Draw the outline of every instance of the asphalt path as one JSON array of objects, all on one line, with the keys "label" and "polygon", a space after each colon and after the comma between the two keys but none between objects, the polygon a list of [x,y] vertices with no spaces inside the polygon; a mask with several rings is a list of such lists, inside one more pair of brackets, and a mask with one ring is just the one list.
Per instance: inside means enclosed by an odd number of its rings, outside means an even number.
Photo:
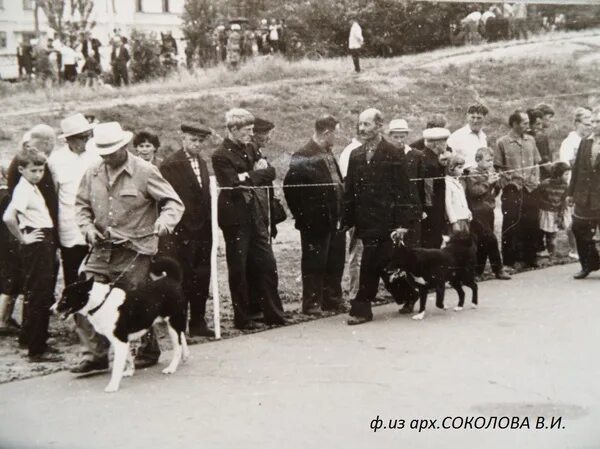
[{"label": "asphalt path", "polygon": [[[394,305],[375,308],[375,321],[351,328],[338,316],[237,338],[191,347],[192,359],[174,375],[160,374],[170,354],[164,354],[160,367],[152,367],[123,380],[119,393],[103,393],[108,375],[76,380],[68,372],[0,385],[0,449],[193,448],[358,448],[597,449],[600,445],[600,363],[598,357],[600,302],[600,273],[580,282],[571,279],[578,266],[574,264],[519,274],[511,281],[490,281],[480,284],[481,304],[478,310],[452,311],[458,297],[451,291],[447,296],[448,311],[437,310],[430,299],[428,316],[421,323],[399,315]],[[507,425],[506,416],[521,429],[443,429],[443,425],[461,427],[460,423]],[[383,427],[405,419],[405,428],[371,430],[378,415]],[[420,431],[410,428],[417,420],[437,420],[432,428]],[[545,417],[544,428],[535,429],[538,417]],[[554,418],[557,429],[545,428]]]}]

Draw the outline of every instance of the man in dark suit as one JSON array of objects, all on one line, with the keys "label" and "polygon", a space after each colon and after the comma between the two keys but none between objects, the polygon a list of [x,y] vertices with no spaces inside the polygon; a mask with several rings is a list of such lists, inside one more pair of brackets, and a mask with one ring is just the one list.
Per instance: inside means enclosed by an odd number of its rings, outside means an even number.
[{"label": "man in dark suit", "polygon": [[161,252],[175,257],[179,262],[183,271],[183,291],[190,308],[189,336],[214,337],[214,332],[209,329],[205,321],[206,302],[209,294],[210,270],[210,259],[212,244],[211,219],[211,211],[208,167],[202,156],[209,153],[212,142],[209,138],[212,133],[210,129],[202,126],[181,125],[183,148],[163,161],[160,170],[163,176],[173,187],[181,199],[185,207],[185,211],[173,234],[163,237],[160,242]]},{"label": "man in dark suit", "polygon": [[[309,142],[292,156],[289,170],[284,181],[284,191],[287,202],[301,236],[302,256],[301,266],[303,287],[302,302],[302,313],[310,315],[320,315],[320,307],[323,311],[344,309],[341,285],[345,259],[345,233],[341,231],[340,227],[343,210],[343,186],[341,173],[332,151],[339,122],[333,117],[328,115],[318,119],[315,124],[315,133]],[[316,187],[293,187],[293,185],[316,184]]]},{"label": "man in dark suit", "polygon": [[577,279],[584,279],[593,271],[600,270],[600,257],[593,238],[595,229],[600,226],[600,108],[596,108],[593,112],[591,121],[593,134],[582,140],[578,149],[567,194],[567,200],[570,206],[574,205],[573,222],[572,228],[576,241],[582,270],[573,277]]},{"label": "man in dark suit", "polygon": [[264,212],[267,208],[262,204],[269,196],[256,194],[275,179],[275,169],[269,165],[266,159],[260,157],[255,147],[251,145],[254,125],[254,115],[243,109],[232,109],[226,113],[227,137],[213,154],[212,159],[214,171],[221,189],[218,201],[218,219],[225,238],[230,290],[234,311],[234,326],[239,329],[252,329],[258,327],[251,319],[248,311],[249,295],[248,275],[253,277],[253,284],[261,306],[266,324],[285,324],[283,309],[278,291],[278,277],[276,263],[269,240],[268,217]]},{"label": "man in dark suit", "polygon": [[121,85],[121,81],[127,86],[129,83],[127,64],[130,59],[129,52],[120,38],[115,38],[111,55],[111,60],[114,82],[117,87]]},{"label": "man in dark suit", "polygon": [[[363,241],[364,247],[360,272],[360,286],[350,311],[349,325],[361,324],[372,320],[371,301],[376,297],[380,277],[397,301],[401,295],[389,282],[385,270],[391,255],[392,247],[391,232],[400,226],[410,230],[416,229],[414,210],[419,203],[416,193],[411,189],[406,157],[397,147],[382,137],[383,118],[381,112],[375,109],[366,109],[359,117],[359,136],[363,144],[351,153],[345,186],[345,209],[343,225],[348,228],[355,225],[357,236]],[[407,243],[414,244],[415,232],[408,232]]]}]

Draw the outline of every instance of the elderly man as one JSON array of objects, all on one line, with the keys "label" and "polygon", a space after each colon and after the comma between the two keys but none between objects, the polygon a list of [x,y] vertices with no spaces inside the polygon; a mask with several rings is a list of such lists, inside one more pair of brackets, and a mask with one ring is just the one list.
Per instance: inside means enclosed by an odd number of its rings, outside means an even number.
[{"label": "elderly man", "polygon": [[264,190],[275,178],[275,170],[256,150],[252,143],[255,117],[247,110],[234,108],[227,112],[225,118],[228,135],[212,156],[213,168],[221,190],[218,201],[218,219],[225,238],[230,290],[234,313],[234,326],[239,329],[255,329],[258,325],[251,319],[248,308],[250,294],[248,276],[252,276],[254,286],[260,302],[266,324],[286,324],[283,309],[278,291],[278,277],[276,263],[269,240],[268,219],[261,204],[262,199],[257,193]]},{"label": "elderly man", "polygon": [[[302,251],[301,267],[303,288],[302,301],[302,312],[309,315],[318,315],[323,310],[344,310],[341,285],[345,258],[345,233],[339,229],[343,212],[343,186],[341,173],[332,151],[335,141],[339,123],[333,116],[327,115],[316,120],[314,136],[304,147],[292,155],[289,170],[285,177],[284,186],[285,197],[295,220],[296,228],[300,231]],[[293,185],[309,185],[315,183],[315,187],[298,188]]]},{"label": "elderly man", "polygon": [[592,113],[591,122],[592,134],[581,141],[573,166],[567,200],[570,206],[574,205],[573,222],[573,231],[576,241],[582,270],[573,277],[576,279],[584,279],[593,271],[600,270],[600,257],[593,238],[595,230],[600,224],[600,108],[595,108]]},{"label": "elderly man", "polygon": [[423,180],[418,183],[419,189],[423,196],[423,210],[425,217],[421,223],[421,246],[425,248],[440,248],[445,226],[445,168],[441,160],[447,153],[447,140],[450,134],[447,129],[434,127],[423,130],[424,147],[422,161],[421,177]]},{"label": "elderly man", "polygon": [[171,184],[185,206],[185,211],[181,220],[176,227],[173,233],[160,239],[161,252],[173,255],[179,262],[183,271],[183,292],[190,309],[189,333],[190,337],[214,337],[214,332],[208,328],[205,320],[206,304],[208,298],[211,269],[210,260],[212,244],[211,213],[209,183],[209,174],[205,158],[214,147],[214,141],[210,138],[213,132],[208,128],[198,125],[181,125],[182,139],[182,149],[172,155],[163,161],[160,170],[165,179]]},{"label": "elderly man", "polygon": [[502,254],[505,265],[515,267],[516,263],[523,262],[526,266],[533,267],[537,266],[536,256],[538,229],[538,209],[536,200],[533,192],[538,185],[540,176],[538,164],[541,160],[533,137],[525,133],[529,127],[529,117],[524,111],[516,110],[510,116],[508,122],[511,131],[506,135],[498,139],[494,160],[494,165],[501,175],[500,181],[503,218],[502,231]]},{"label": "elderly man", "polygon": [[48,167],[53,177],[56,186],[58,198],[58,232],[63,268],[64,282],[66,286],[77,281],[78,275],[78,270],[88,251],[88,246],[77,224],[75,201],[80,182],[88,168],[101,161],[100,156],[92,151],[86,151],[85,145],[92,135],[92,126],[82,114],[74,114],[61,121],[62,133],[60,137],[65,138],[67,144],[53,151],[48,160]]},{"label": "elderly man", "polygon": [[447,144],[453,151],[453,153],[461,157],[465,160],[465,168],[476,167],[475,155],[478,149],[483,147],[487,147],[487,137],[482,128],[489,109],[485,106],[477,103],[469,106],[467,110],[467,124],[463,127],[453,132],[448,139]]},{"label": "elderly man", "polygon": [[[425,125],[425,129],[438,128],[446,128],[447,122],[447,118],[443,114],[439,113],[434,113],[428,117]],[[409,144],[410,148],[416,149],[422,151],[425,149],[425,145],[423,137],[422,137]]]},{"label": "elderly man", "polygon": [[[399,299],[399,294],[389,282],[385,270],[392,248],[391,231],[401,226],[411,230],[415,228],[413,213],[413,207],[419,203],[411,188],[405,154],[382,137],[383,119],[381,112],[371,108],[362,112],[359,117],[359,134],[363,144],[352,152],[349,164],[344,198],[345,210],[343,223],[345,228],[355,226],[357,237],[363,241],[364,248],[360,272],[360,284],[358,292],[352,303],[348,325],[361,324],[372,320],[371,302],[377,293],[380,277],[391,291],[395,299]],[[413,233],[409,233],[407,243],[411,244],[414,238]]]},{"label": "elderly man", "polygon": [[[183,215],[184,209],[183,203],[171,186],[161,175],[156,167],[129,153],[133,133],[123,130],[118,122],[110,122],[97,125],[94,129],[92,139],[85,145],[86,151],[96,152],[103,160],[88,169],[82,179],[76,199],[77,222],[88,243],[92,248],[90,256],[84,264],[85,275],[107,282],[116,282],[128,289],[133,288],[147,281],[151,257],[157,253],[159,237],[165,236],[173,231]],[[95,332],[88,320],[76,314],[79,335],[85,347],[83,361],[70,371],[77,374],[86,374],[108,369],[108,340]],[[157,363],[160,351],[154,335],[150,334],[136,358],[136,367],[144,367]]]}]

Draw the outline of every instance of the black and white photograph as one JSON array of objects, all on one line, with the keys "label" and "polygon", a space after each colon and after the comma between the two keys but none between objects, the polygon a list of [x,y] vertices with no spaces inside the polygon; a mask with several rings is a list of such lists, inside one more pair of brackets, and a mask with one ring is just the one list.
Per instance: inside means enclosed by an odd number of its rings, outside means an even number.
[{"label": "black and white photograph", "polygon": [[600,362],[595,359],[600,341],[600,129],[600,0],[519,0],[510,2],[453,0],[0,0],[0,449],[398,449],[600,449]]}]

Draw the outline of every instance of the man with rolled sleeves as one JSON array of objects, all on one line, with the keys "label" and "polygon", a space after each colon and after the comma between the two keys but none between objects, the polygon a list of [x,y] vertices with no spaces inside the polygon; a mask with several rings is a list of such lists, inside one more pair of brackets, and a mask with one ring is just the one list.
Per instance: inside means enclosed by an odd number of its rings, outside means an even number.
[{"label": "man with rolled sleeves", "polygon": [[198,125],[185,125],[181,126],[182,138],[182,149],[165,159],[160,168],[162,175],[172,186],[181,199],[185,207],[185,211],[180,222],[176,226],[174,232],[161,238],[159,243],[161,253],[173,256],[180,263],[183,273],[183,292],[190,310],[189,333],[190,337],[214,337],[214,332],[208,328],[205,320],[206,304],[208,298],[211,269],[210,262],[212,243],[211,220],[211,206],[209,186],[209,174],[204,155],[208,155],[214,146],[211,129]]},{"label": "man with rolled sleeves", "polygon": [[[183,215],[184,206],[177,194],[155,166],[129,153],[133,133],[123,130],[118,122],[110,122],[97,125],[94,129],[92,138],[86,144],[86,151],[96,152],[103,160],[90,167],[82,178],[76,198],[76,214],[78,225],[88,244],[92,247],[90,255],[84,265],[84,274],[103,282],[117,282],[126,289],[132,289],[147,281],[151,259],[157,252],[159,238],[171,233]],[[108,369],[109,342],[106,338],[96,333],[89,321],[79,314],[75,314],[78,334],[85,348],[81,363],[70,371],[77,374],[88,374]],[[149,332],[136,358],[136,367],[141,368],[156,364],[160,355],[160,350],[154,334]]]},{"label": "man with rolled sleeves", "polygon": [[[302,251],[301,267],[303,288],[302,299],[302,313],[309,315],[318,315],[321,311],[344,310],[341,285],[345,259],[345,233],[339,229],[343,212],[343,186],[341,173],[332,151],[339,123],[333,116],[328,115],[317,119],[313,136],[305,146],[292,155],[289,170],[284,179],[284,191],[287,203],[294,217],[296,228],[300,231]],[[310,185],[315,183],[314,187],[294,187],[294,185]]]}]

